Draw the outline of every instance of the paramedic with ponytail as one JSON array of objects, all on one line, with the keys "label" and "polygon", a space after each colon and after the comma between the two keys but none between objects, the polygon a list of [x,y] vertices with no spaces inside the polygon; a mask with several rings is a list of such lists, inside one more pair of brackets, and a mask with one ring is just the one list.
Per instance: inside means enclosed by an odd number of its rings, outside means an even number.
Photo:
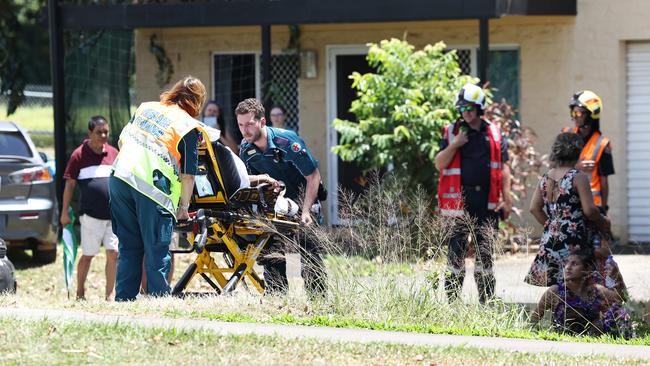
[{"label": "paramedic with ponytail", "polygon": [[[456,107],[461,116],[459,120],[445,127],[440,145],[440,150],[435,158],[435,165],[441,174],[438,190],[438,206],[441,215],[459,218],[449,242],[448,264],[445,276],[445,291],[450,302],[456,300],[460,294],[465,274],[465,260],[468,243],[468,236],[472,235],[476,256],[475,275],[480,301],[483,305],[494,296],[495,282],[492,266],[492,250],[490,241],[481,227],[490,225],[497,230],[499,217],[506,219],[511,211],[510,190],[510,170],[506,163],[508,159],[507,141],[497,126],[481,118],[486,104],[484,92],[480,87],[467,83],[460,91],[457,97]],[[476,221],[472,227],[476,230],[470,230],[468,217]]]},{"label": "paramedic with ponytail", "polygon": [[196,119],[199,115],[206,96],[206,90],[201,81],[188,75],[178,82],[169,90],[161,94],[159,102],[147,102],[140,105],[131,120],[122,131],[119,142],[121,150],[113,166],[114,170],[109,182],[111,214],[114,230],[119,240],[120,253],[117,266],[116,291],[116,301],[133,301],[139,292],[144,260],[144,268],[147,278],[147,294],[154,296],[162,296],[171,293],[167,277],[171,263],[169,248],[175,222],[188,218],[188,210],[194,185],[194,177],[198,172],[198,146],[201,135],[208,136]]}]

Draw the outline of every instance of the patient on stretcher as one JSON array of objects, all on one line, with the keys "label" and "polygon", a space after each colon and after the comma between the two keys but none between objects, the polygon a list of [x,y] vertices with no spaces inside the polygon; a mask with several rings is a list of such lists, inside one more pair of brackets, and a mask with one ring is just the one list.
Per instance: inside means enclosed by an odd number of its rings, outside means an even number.
[{"label": "patient on stretcher", "polygon": [[[263,184],[271,185],[277,195],[274,199],[274,213],[291,217],[298,214],[299,207],[297,203],[288,198],[284,197],[284,187],[282,183],[275,180],[267,174],[257,175],[249,175],[243,161],[233,152],[226,146],[219,142],[220,131],[216,129],[208,127],[206,129],[209,134],[209,138],[217,161],[225,191],[230,196],[227,198],[237,198],[241,199],[243,195],[237,195],[239,189],[253,187]],[[197,176],[195,180],[195,185],[197,193],[199,197],[215,196],[215,191],[209,179],[209,172],[204,172],[208,174]],[[217,181],[212,179],[213,182]]]}]

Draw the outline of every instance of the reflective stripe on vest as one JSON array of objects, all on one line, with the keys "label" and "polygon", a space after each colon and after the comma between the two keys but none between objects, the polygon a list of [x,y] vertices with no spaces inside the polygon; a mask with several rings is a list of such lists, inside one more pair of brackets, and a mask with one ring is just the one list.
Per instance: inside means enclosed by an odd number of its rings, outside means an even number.
[{"label": "reflective stripe on vest", "polygon": [[592,154],[591,159],[592,160],[596,161],[597,159],[601,144],[604,138],[604,136],[600,135],[597,140],[595,144],[595,147]]},{"label": "reflective stripe on vest", "polygon": [[[182,138],[193,129],[197,129],[206,136],[207,135],[196,121],[184,111],[175,105],[162,105],[156,102],[142,103],[129,124],[125,127],[120,136],[120,145],[121,149],[114,163],[114,175],[157,203],[168,211],[175,217],[181,194],[180,165],[181,154],[178,150],[178,146]],[[154,179],[166,178],[169,182],[169,193],[164,192],[155,186]]]},{"label": "reflective stripe on vest", "polygon": [[460,175],[461,173],[461,169],[459,168],[453,168],[451,169],[445,169],[443,170],[443,174],[448,175]]},{"label": "reflective stripe on vest", "polygon": [[440,209],[440,213],[444,216],[455,217],[459,217],[463,216],[464,212],[464,210],[460,209],[461,210],[447,209]]},{"label": "reflective stripe on vest", "polygon": [[121,171],[118,169],[116,169],[114,175],[128,184],[134,188],[141,193],[160,204],[163,207],[169,211],[173,209],[174,207],[172,200],[160,190],[154,187],[151,187],[149,184],[130,172],[126,171]]}]

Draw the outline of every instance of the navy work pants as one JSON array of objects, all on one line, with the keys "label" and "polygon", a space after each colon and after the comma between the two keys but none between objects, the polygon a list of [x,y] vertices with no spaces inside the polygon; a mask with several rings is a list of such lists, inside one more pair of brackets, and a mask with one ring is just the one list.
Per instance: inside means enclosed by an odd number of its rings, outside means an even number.
[{"label": "navy work pants", "polygon": [[[297,235],[296,239],[299,245],[298,249],[301,257],[301,275],[304,281],[306,291],[311,296],[320,295],[324,295],[327,287],[326,283],[327,277],[322,251],[316,240],[309,235],[301,231]],[[271,293],[282,293],[286,292],[288,288],[288,284],[285,253],[284,244],[276,239],[268,247],[260,258],[259,263],[264,266],[264,274],[266,290]]]},{"label": "navy work pants", "polygon": [[171,258],[169,247],[174,226],[174,217],[162,207],[118,178],[111,176],[109,182],[110,207],[113,230],[119,240],[119,252],[116,279],[116,301],[127,301],[134,300],[139,292],[142,276],[143,260],[147,278],[147,293],[154,296],[162,296],[170,293],[170,286],[166,279],[171,267]]},{"label": "navy work pants", "polygon": [[449,300],[454,301],[460,294],[465,276],[465,259],[468,247],[468,237],[471,236],[476,255],[474,275],[479,295],[479,300],[482,304],[494,296],[495,286],[495,278],[493,272],[493,266],[492,241],[496,239],[488,236],[488,226],[492,228],[494,234],[498,228],[498,213],[487,209],[489,187],[463,187],[465,210],[469,216],[475,220],[471,225],[464,219],[459,217],[449,242],[447,269],[445,276],[445,290]]}]

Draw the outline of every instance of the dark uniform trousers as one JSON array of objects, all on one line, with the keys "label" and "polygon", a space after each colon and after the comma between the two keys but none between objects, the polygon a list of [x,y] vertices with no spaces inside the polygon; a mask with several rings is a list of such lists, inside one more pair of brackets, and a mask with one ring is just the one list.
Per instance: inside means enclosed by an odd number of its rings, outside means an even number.
[{"label": "dark uniform trousers", "polygon": [[460,294],[465,275],[465,259],[468,247],[468,236],[472,236],[476,257],[474,274],[479,295],[479,300],[482,304],[494,296],[495,286],[495,278],[493,273],[492,244],[493,238],[487,235],[490,230],[486,225],[491,226],[495,233],[498,228],[498,213],[487,209],[489,187],[475,186],[463,186],[465,211],[475,222],[469,223],[465,218],[458,218],[449,245],[447,267],[447,272],[445,276],[445,291],[450,302],[456,300]]},{"label": "dark uniform trousers", "polygon": [[[301,231],[297,233],[295,238],[301,258],[301,275],[304,281],[305,287],[310,296],[325,295],[327,277],[323,257],[323,252],[317,240],[315,240],[310,232]],[[286,293],[288,286],[285,252],[285,245],[281,238],[273,238],[262,254],[258,264],[264,266],[265,287],[267,292],[272,293]],[[320,216],[314,222],[320,222]]]}]

